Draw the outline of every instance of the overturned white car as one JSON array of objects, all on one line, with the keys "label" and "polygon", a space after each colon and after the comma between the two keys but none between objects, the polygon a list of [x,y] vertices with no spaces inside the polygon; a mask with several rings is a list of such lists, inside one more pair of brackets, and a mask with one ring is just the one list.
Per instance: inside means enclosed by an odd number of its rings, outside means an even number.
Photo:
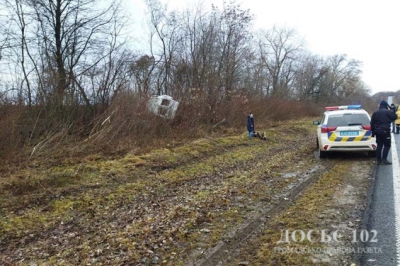
[{"label": "overturned white car", "polygon": [[161,95],[157,96],[152,96],[149,100],[147,104],[147,106],[149,110],[150,111],[156,115],[169,119],[173,119],[174,118],[179,105],[179,102],[174,100],[171,96],[165,95]]}]

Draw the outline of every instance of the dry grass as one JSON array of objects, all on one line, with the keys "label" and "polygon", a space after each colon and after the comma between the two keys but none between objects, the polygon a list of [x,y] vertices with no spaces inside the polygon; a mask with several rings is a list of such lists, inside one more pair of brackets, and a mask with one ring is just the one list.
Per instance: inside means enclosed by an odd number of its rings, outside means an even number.
[{"label": "dry grass", "polygon": [[236,135],[246,131],[247,116],[249,112],[254,112],[257,130],[268,128],[273,123],[301,117],[319,114],[320,110],[314,105],[276,98],[249,98],[240,94],[232,96],[230,101],[221,101],[210,107],[206,99],[198,98],[180,103],[176,117],[171,121],[155,116],[147,111],[146,104],[147,98],[139,98],[134,94],[125,92],[115,98],[110,106],[95,106],[91,108],[76,106],[55,107],[47,106],[36,106],[29,108],[22,106],[1,106],[0,113],[0,137],[1,141],[0,158],[4,165],[14,165],[18,163],[29,163],[37,158],[42,161],[51,157],[53,161],[79,158],[93,154],[111,157],[120,157],[130,152],[143,153],[170,145],[178,145],[198,139],[219,136]]},{"label": "dry grass", "polygon": [[[239,261],[250,261],[252,265],[354,265],[354,253],[339,253],[320,253],[316,251],[328,248],[348,248],[356,248],[357,243],[351,243],[352,230],[358,227],[348,228],[349,219],[354,226],[360,226],[348,215],[363,202],[365,195],[361,194],[366,191],[369,183],[364,181],[365,175],[359,174],[362,178],[356,177],[352,173],[357,166],[353,161],[347,161],[343,160],[306,190],[290,208],[273,218],[262,235],[252,240],[248,247],[241,250],[239,258],[231,263],[236,266]],[[287,230],[291,233],[295,230],[302,230],[306,233],[310,230],[314,230],[315,234],[312,234],[313,243],[307,240],[297,242],[292,240],[289,233],[290,243],[280,242],[286,240],[281,231]],[[327,236],[339,228],[342,235],[339,243],[333,241],[324,243],[320,241],[321,237],[320,231],[325,229]],[[351,204],[347,204],[346,198],[340,190],[349,185],[354,186],[358,199],[354,202],[350,199]],[[371,170],[371,164],[367,165],[358,165],[358,169],[363,167],[366,174]],[[339,204],[337,198],[340,193],[343,202]],[[296,234],[297,239],[300,239],[300,234]],[[347,231],[347,236],[344,227]]]},{"label": "dry grass", "polygon": [[1,188],[2,192],[0,226],[2,247],[0,261],[5,262],[22,260],[47,265],[78,264],[94,263],[103,264],[130,262],[149,264],[162,262],[166,265],[181,265],[192,250],[203,250],[214,245],[225,236],[228,230],[237,226],[257,209],[260,202],[267,201],[286,187],[290,179],[279,178],[284,171],[292,171],[286,165],[292,161],[294,165],[299,154],[310,153],[314,147],[314,138],[309,134],[315,130],[309,120],[294,121],[289,124],[277,123],[266,129],[268,141],[256,139],[248,140],[245,133],[224,137],[204,138],[178,145],[169,146],[142,154],[130,153],[110,159],[97,155],[87,155],[78,162],[66,160],[54,164],[37,161],[35,166],[10,171],[2,177]]}]

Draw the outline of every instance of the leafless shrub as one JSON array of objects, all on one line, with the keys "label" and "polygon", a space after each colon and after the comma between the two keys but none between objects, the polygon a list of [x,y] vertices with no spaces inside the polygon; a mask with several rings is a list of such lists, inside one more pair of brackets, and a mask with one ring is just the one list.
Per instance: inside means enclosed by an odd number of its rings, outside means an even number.
[{"label": "leafless shrub", "polygon": [[11,157],[22,148],[23,144],[24,135],[28,133],[23,131],[19,122],[22,115],[22,110],[19,106],[11,105],[1,105],[0,108],[0,158],[3,159],[7,159]]}]

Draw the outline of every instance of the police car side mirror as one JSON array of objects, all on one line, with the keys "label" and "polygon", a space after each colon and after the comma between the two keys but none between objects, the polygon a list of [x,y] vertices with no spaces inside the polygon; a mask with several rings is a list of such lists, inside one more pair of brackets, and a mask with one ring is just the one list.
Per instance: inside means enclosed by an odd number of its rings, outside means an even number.
[{"label": "police car side mirror", "polygon": [[313,121],[313,125],[319,125],[320,123],[320,121]]}]

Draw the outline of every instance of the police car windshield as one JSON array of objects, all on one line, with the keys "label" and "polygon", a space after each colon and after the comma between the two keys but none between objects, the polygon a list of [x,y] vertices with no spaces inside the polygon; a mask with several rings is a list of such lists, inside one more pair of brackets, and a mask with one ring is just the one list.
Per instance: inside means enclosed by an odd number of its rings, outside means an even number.
[{"label": "police car windshield", "polygon": [[341,114],[333,115],[329,116],[327,123],[327,126],[330,127],[350,126],[354,126],[358,125],[362,126],[363,125],[368,125],[370,124],[370,120],[366,114],[362,114],[362,113],[358,114],[354,114],[348,113],[350,114]]}]

